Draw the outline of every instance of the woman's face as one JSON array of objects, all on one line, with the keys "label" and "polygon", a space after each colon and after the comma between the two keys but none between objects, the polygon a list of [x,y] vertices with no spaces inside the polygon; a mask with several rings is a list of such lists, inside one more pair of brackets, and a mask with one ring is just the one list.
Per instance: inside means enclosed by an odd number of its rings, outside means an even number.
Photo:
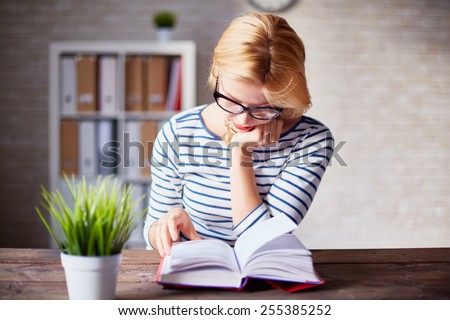
[{"label": "woman's face", "polygon": [[[254,83],[224,78],[220,78],[217,88],[217,91],[223,95],[247,107],[266,107],[270,105],[264,95],[262,86]],[[256,125],[261,125],[269,122],[273,120],[262,120],[253,118],[246,110],[239,114],[233,114],[221,109],[224,118],[229,121],[232,130],[237,133],[250,131],[254,129]]]}]

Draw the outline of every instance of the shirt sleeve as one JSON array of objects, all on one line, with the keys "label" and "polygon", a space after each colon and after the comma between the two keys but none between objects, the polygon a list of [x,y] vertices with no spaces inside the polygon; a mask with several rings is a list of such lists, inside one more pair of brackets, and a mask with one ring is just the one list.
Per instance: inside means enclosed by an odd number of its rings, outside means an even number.
[{"label": "shirt sleeve", "polygon": [[233,226],[233,230],[238,238],[243,232],[244,232],[254,225],[255,223],[260,222],[261,222],[270,218],[270,214],[268,210],[268,209],[264,203],[261,203],[240,222],[237,225]]},{"label": "shirt sleeve", "polygon": [[151,186],[150,190],[148,212],[144,224],[143,232],[146,243],[147,249],[153,249],[148,238],[148,233],[152,224],[159,219],[172,208],[182,207],[182,188],[181,179],[177,169],[179,160],[178,149],[176,145],[178,141],[173,122],[169,121],[158,134],[153,147],[151,166]]},{"label": "shirt sleeve", "polygon": [[271,215],[284,214],[298,224],[302,221],[310,207],[329,162],[330,162],[334,148],[334,139],[329,129],[323,126],[317,126],[310,130],[307,136],[295,146],[289,156],[284,168],[274,182],[269,192],[263,201]]}]

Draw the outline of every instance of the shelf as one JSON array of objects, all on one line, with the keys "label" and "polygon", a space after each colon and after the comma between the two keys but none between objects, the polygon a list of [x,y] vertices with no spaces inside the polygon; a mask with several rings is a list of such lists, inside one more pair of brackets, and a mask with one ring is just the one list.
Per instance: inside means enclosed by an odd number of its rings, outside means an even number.
[{"label": "shelf", "polygon": [[77,113],[62,113],[59,115],[61,120],[115,120],[117,119],[119,115],[118,113],[114,114],[108,114],[96,112],[79,112]]},{"label": "shelf", "polygon": [[61,120],[65,119],[76,120],[115,120],[119,119],[132,120],[148,120],[167,121],[178,112],[160,111],[151,111],[149,112],[119,112],[110,114],[97,112],[69,113],[61,113],[59,116]]},{"label": "shelf", "polygon": [[124,116],[125,120],[162,120],[166,121],[170,120],[171,117],[177,113],[178,112],[160,111],[153,111],[151,112],[130,112],[122,113],[123,117]]},{"label": "shelf", "polygon": [[[62,41],[49,44],[49,124],[49,156],[50,190],[59,189],[68,196],[61,173],[63,152],[67,153],[78,166],[74,169],[78,180],[82,175],[94,183],[98,174],[114,173],[122,183],[133,184],[137,192],[136,197],[147,196],[152,177],[143,174],[136,160],[140,163],[141,156],[136,157],[135,150],[144,150],[144,159],[148,159],[152,149],[148,141],[152,141],[162,125],[178,112],[172,111],[156,111],[155,105],[173,110],[179,106],[182,111],[196,106],[196,47],[193,41]],[[130,67],[127,63],[137,56],[141,56],[141,65],[138,70],[144,74],[140,85],[142,89],[142,107],[137,111],[128,111],[131,97],[127,87],[134,78],[127,73]],[[161,79],[167,79],[166,103],[159,102],[161,95],[150,90],[149,82],[161,73]],[[112,169],[108,170],[104,164],[102,168],[99,164],[113,154],[117,157]],[[88,67],[90,77],[85,80],[81,75],[82,66]],[[90,83],[91,95],[85,96],[81,88]],[[166,61],[159,64],[159,69],[152,69],[151,64],[155,65],[162,60]],[[90,160],[88,167],[85,154],[91,155]],[[133,165],[126,168],[124,158]],[[87,100],[88,107],[79,108]],[[137,146],[134,142],[142,142],[142,148]],[[70,139],[67,139],[67,132],[72,132]],[[169,95],[173,103],[167,103]],[[142,240],[130,239],[135,243]],[[105,148],[107,142],[111,149]],[[166,75],[160,70],[167,70]],[[111,153],[106,155],[105,150]]]}]

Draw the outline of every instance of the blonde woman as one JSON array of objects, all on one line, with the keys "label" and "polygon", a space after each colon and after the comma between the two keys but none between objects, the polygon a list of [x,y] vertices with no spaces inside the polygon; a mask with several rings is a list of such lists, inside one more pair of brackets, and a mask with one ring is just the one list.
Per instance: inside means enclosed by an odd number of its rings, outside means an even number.
[{"label": "blonde woman", "polygon": [[329,129],[321,123],[304,115],[311,104],[305,73],[305,50],[301,40],[285,19],[274,15],[253,13],[235,19],[224,32],[215,48],[208,82],[213,93],[214,102],[185,111],[173,117],[159,133],[155,143],[152,162],[152,185],[150,194],[149,209],[143,233],[149,247],[157,249],[162,256],[170,254],[172,243],[176,241],[209,238],[216,238],[227,242],[232,245],[240,235],[255,224],[279,214],[285,215],[297,223],[302,221],[312,202],[333,151],[334,141]]}]

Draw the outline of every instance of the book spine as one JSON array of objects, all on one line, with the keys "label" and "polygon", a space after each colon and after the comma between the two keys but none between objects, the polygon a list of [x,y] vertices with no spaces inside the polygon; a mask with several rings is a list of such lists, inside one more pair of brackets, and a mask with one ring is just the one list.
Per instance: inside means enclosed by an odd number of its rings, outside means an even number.
[{"label": "book spine", "polygon": [[97,57],[94,55],[80,55],[76,57],[77,79],[77,110],[80,112],[92,112],[97,110]]},{"label": "book spine", "polygon": [[146,120],[141,122],[141,142],[143,146],[143,160],[142,158],[143,166],[141,169],[141,175],[145,177],[149,177],[151,173],[150,171],[151,159],[154,142],[156,138],[158,130],[158,125],[157,121],[151,120]]},{"label": "book spine", "polygon": [[126,111],[143,111],[143,71],[143,56],[126,56],[126,66],[125,87]]},{"label": "book spine", "polygon": [[148,56],[145,61],[145,102],[144,100],[145,107],[145,111],[163,111],[165,107],[167,95],[168,77],[168,57],[164,56]]},{"label": "book spine", "polygon": [[77,175],[78,173],[78,133],[78,122],[75,120],[62,120],[60,124],[61,139],[60,142],[60,151],[61,175],[65,174],[68,175]]}]

